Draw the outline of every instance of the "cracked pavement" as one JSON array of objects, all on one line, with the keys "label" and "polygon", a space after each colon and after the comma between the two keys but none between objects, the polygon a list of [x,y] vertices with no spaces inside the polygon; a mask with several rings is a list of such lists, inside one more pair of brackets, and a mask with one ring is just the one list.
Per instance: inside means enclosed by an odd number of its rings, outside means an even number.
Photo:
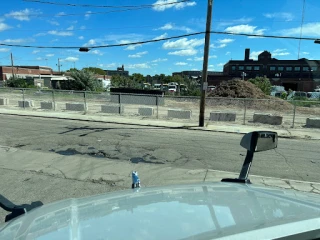
[{"label": "cracked pavement", "polygon": [[[46,203],[70,197],[78,197],[129,188],[131,182],[130,173],[133,169],[138,171],[142,181],[142,186],[162,185],[208,181],[219,181],[223,178],[236,177],[240,171],[246,151],[239,145],[242,134],[230,134],[206,131],[188,130],[181,128],[174,128],[152,127],[70,120],[48,119],[34,117],[12,116],[1,115],[0,122],[0,145],[5,147],[0,147],[0,185],[1,193],[17,203],[27,203],[31,201],[40,200]],[[279,139],[278,149],[271,151],[256,153],[251,171],[251,180],[255,184],[316,193],[320,193],[320,152],[318,140]],[[4,215],[0,210],[0,219]]]}]

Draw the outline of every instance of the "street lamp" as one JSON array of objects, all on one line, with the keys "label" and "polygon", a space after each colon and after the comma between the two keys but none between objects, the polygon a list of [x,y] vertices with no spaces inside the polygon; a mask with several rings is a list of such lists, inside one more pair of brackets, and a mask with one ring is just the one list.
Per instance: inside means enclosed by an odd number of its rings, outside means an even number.
[{"label": "street lamp", "polygon": [[320,39],[318,39],[313,42],[316,44],[320,44]]},{"label": "street lamp", "polygon": [[89,48],[85,47],[80,47],[79,50],[81,52],[88,52],[89,50]]}]

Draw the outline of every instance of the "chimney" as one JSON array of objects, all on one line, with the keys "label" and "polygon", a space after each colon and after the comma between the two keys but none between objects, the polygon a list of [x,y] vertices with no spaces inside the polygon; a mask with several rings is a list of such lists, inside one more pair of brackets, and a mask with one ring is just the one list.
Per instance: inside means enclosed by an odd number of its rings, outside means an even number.
[{"label": "chimney", "polygon": [[246,48],[245,51],[245,59],[243,60],[248,61],[249,61],[250,55],[250,48]]}]

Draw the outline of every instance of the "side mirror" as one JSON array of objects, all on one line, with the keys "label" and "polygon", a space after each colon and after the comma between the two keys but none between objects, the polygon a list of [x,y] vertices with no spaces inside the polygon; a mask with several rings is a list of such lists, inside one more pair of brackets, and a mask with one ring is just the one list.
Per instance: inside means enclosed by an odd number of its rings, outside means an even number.
[{"label": "side mirror", "polygon": [[258,152],[265,151],[277,148],[278,138],[277,134],[276,132],[272,132],[266,131],[267,132],[260,131],[258,132],[251,132],[244,135],[240,143],[241,146],[249,151],[254,152]]},{"label": "side mirror", "polygon": [[266,131],[254,131],[256,132],[251,132],[244,135],[240,143],[240,144],[243,148],[247,149],[247,154],[240,173],[238,178],[234,179],[222,179],[222,182],[226,182],[247,183],[251,183],[249,178],[248,180],[248,177],[249,173],[252,163],[253,157],[255,152],[258,152],[265,151],[277,148],[278,140],[278,136],[276,132]]}]

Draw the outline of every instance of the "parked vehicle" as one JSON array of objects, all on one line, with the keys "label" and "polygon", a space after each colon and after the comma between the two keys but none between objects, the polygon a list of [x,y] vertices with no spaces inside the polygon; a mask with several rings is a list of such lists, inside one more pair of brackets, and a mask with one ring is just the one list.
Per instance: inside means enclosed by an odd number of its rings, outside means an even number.
[{"label": "parked vehicle", "polygon": [[296,100],[307,99],[307,94],[306,92],[296,91],[292,91],[287,97],[288,100]]},{"label": "parked vehicle", "polygon": [[307,98],[313,100],[319,100],[320,98],[320,92],[308,92],[307,94]]}]

